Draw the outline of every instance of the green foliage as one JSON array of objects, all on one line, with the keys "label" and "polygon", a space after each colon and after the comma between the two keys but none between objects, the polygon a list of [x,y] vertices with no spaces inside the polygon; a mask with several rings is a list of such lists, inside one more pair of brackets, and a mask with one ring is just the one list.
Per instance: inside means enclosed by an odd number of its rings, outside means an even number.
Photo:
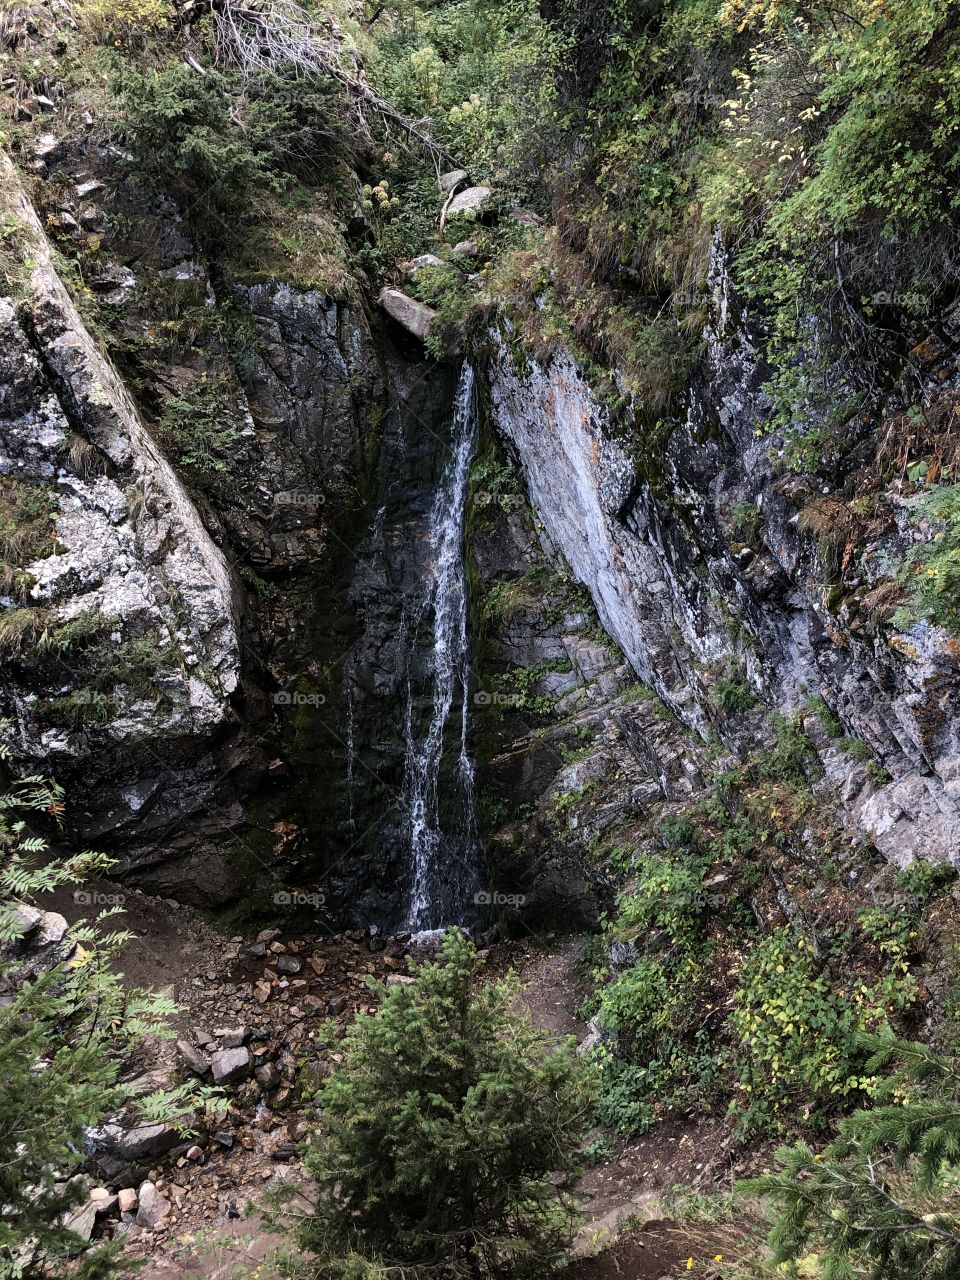
[{"label": "green foliage", "polygon": [[300,1224],[298,1241],[316,1259],[305,1265],[290,1261],[289,1274],[358,1279],[402,1274],[408,1277],[544,1276],[562,1259],[577,1219],[575,1188],[592,1107],[588,1075],[566,1041],[559,1044],[512,1010],[519,987],[511,980],[479,984],[481,959],[462,933],[450,930],[435,961],[422,965],[411,984],[376,989],[383,999],[378,1013],[357,1018],[342,1043],[343,1060],[317,1096],[321,1126],[307,1148],[305,1164],[316,1181],[317,1201]]},{"label": "green foliage", "polygon": [[957,880],[957,870],[949,864],[934,863],[919,859],[897,872],[898,887],[905,893],[914,895],[922,901],[929,901],[943,894]]},{"label": "green foliage", "polygon": [[229,471],[231,451],[239,439],[239,434],[229,417],[230,407],[227,399],[225,378],[202,374],[179,394],[165,398],[158,433],[162,442],[201,486],[207,487]]},{"label": "green foliage", "polygon": [[449,352],[452,342],[466,327],[475,305],[472,291],[460,271],[450,264],[442,267],[429,267],[418,270],[411,285],[413,295],[437,311],[426,344],[427,352],[437,359],[443,359]]},{"label": "green foliage", "polygon": [[595,1011],[600,1026],[616,1036],[616,1052],[605,1046],[600,1051],[601,1080],[600,1113],[603,1121],[625,1131],[644,1131],[653,1121],[655,1101],[670,1107],[690,1104],[711,1089],[722,1066],[722,1058],[705,1033],[696,994],[713,947],[705,932],[705,864],[687,853],[674,857],[649,853],[641,860],[636,881],[619,899],[610,941],[619,946],[633,942],[650,947],[650,954],[640,955],[601,989]]},{"label": "green foliage", "polygon": [[761,509],[753,502],[740,502],[735,505],[730,515],[730,525],[733,536],[748,544],[756,543],[761,531],[763,519]]},{"label": "green foliage", "polygon": [[7,590],[25,587],[24,566],[36,560],[44,558],[55,551],[53,539],[53,521],[57,506],[56,496],[43,485],[28,483],[11,476],[0,476],[0,581]]},{"label": "green foliage", "polygon": [[938,486],[931,492],[911,500],[911,506],[918,516],[935,521],[938,527],[933,540],[914,549],[901,568],[900,579],[912,588],[912,598],[909,610],[899,612],[894,621],[900,625],[908,625],[916,617],[926,618],[954,632],[960,631],[960,485]]},{"label": "green foliage", "polygon": [[740,1112],[740,1128],[767,1127],[786,1112],[800,1111],[809,1119],[851,1094],[870,1093],[876,1083],[864,1067],[859,1036],[884,1021],[887,1012],[880,992],[855,979],[848,987],[838,989],[804,937],[791,928],[779,928],[758,943],[745,959],[734,1001],[733,1029],[742,1047],[740,1062],[740,1088],[746,1097],[746,1107]]},{"label": "green foliage", "polygon": [[240,76],[208,68],[202,77],[180,60],[155,74],[142,72],[131,59],[121,63],[117,81],[122,104],[121,119],[138,171],[152,178],[177,200],[194,228],[209,246],[229,250],[239,236],[263,215],[271,200],[291,193],[299,182],[321,182],[353,148],[347,114],[333,80],[285,81],[268,75],[246,83]]},{"label": "green foliage", "polygon": [[476,177],[517,200],[538,196],[537,174],[551,161],[550,145],[556,97],[556,71],[561,65],[565,47],[556,29],[542,20],[537,0],[460,0],[456,3],[428,4],[403,0],[383,6],[392,20],[382,22],[370,52],[369,73],[380,90],[403,111],[414,118],[430,117],[435,135]]},{"label": "green foliage", "polygon": [[[776,1274],[795,1274],[791,1266],[806,1260],[808,1274],[827,1280],[951,1280],[960,1273],[960,1073],[956,1059],[936,1055],[928,1046],[886,1038],[865,1039],[860,1051],[869,1055],[864,1069],[879,1079],[876,1104],[839,1121],[837,1137],[819,1154],[803,1143],[777,1152],[781,1169],[743,1184],[743,1191],[768,1197],[775,1212],[770,1241]],[[899,1063],[898,1070],[881,1078],[892,1063]]]},{"label": "green foliage", "polygon": [[755,704],[756,697],[743,672],[737,672],[732,675],[718,678],[713,686],[713,697],[718,707],[728,713],[744,712]]},{"label": "green foliage", "polygon": [[[120,1064],[142,1036],[161,1032],[174,1007],[168,999],[125,989],[115,967],[118,950],[132,936],[107,925],[115,911],[104,912],[96,922],[78,922],[47,960],[23,970],[11,957],[10,944],[25,932],[20,905],[59,887],[78,884],[110,867],[109,860],[89,852],[59,859],[48,856],[44,839],[30,833],[28,823],[35,815],[58,815],[63,807],[61,789],[40,777],[23,778],[0,798],[0,977],[7,997],[0,1006],[0,1076],[5,1082],[0,1117],[0,1272],[28,1280],[68,1274],[90,1280],[106,1280],[122,1270],[118,1246],[88,1246],[62,1226],[62,1216],[86,1197],[85,1186],[78,1178],[86,1131],[131,1099],[132,1090],[118,1079]],[[170,1095],[153,1095],[143,1101],[144,1115],[172,1122],[192,1111],[204,1094],[190,1087]]]}]

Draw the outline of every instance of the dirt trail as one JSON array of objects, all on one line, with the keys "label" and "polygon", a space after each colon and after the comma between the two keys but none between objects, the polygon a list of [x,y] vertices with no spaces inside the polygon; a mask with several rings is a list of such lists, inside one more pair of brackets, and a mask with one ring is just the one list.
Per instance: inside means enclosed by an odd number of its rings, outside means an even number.
[{"label": "dirt trail", "polygon": [[[137,936],[124,947],[120,964],[130,985],[166,989],[182,1006],[176,1033],[189,1036],[197,1026],[249,1024],[260,1035],[298,1035],[309,1049],[312,1026],[333,1006],[343,1022],[371,1000],[362,982],[367,973],[396,981],[405,964],[371,951],[360,938],[284,940],[285,954],[304,958],[324,975],[318,978],[306,966],[290,985],[272,969],[266,972],[273,984],[266,1002],[261,1004],[263,973],[237,971],[236,957],[241,938],[225,939],[192,910],[105,881],[85,887],[93,902],[62,894],[53,906],[71,920],[94,914],[118,895],[126,912],[120,923]],[[294,1153],[277,1160],[277,1147],[297,1142],[295,1099],[280,1115],[240,1101],[226,1126],[231,1145],[209,1144],[199,1165],[180,1158],[174,1167],[156,1171],[173,1208],[169,1220],[155,1232],[145,1232],[131,1244],[131,1251],[144,1259],[143,1280],[276,1280],[270,1256],[282,1242],[263,1228],[258,1210],[265,1191],[279,1180],[300,1181],[303,1173]],[[589,1220],[578,1245],[579,1259],[565,1275],[570,1280],[600,1280],[607,1275],[649,1277],[689,1275],[702,1280],[714,1241],[704,1245],[702,1266],[685,1230],[656,1220],[616,1243],[623,1223],[663,1217],[657,1194],[671,1184],[695,1182],[715,1160],[722,1135],[707,1121],[693,1127],[661,1125],[656,1134],[632,1143],[615,1143],[609,1158],[585,1176]],[[551,1032],[583,1039],[588,1029],[580,1011],[591,984],[580,961],[583,938],[550,938],[506,943],[490,952],[490,976],[515,968],[524,984],[518,1005]],[[172,1040],[145,1043],[140,1069],[162,1078],[173,1070],[177,1054]],[[268,953],[264,964],[278,960]]]}]

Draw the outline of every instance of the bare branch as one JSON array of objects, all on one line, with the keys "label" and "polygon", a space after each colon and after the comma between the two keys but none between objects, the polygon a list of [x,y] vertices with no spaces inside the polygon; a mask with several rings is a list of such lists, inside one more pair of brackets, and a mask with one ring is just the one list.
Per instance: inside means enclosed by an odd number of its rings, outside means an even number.
[{"label": "bare branch", "polygon": [[330,78],[340,85],[356,103],[361,117],[366,108],[387,125],[397,128],[421,150],[430,156],[439,170],[441,166],[456,167],[456,160],[429,134],[426,122],[412,120],[402,114],[367,84],[358,68],[347,70],[342,44],[334,30],[322,31],[309,12],[295,0],[188,0],[181,11],[188,22],[201,13],[210,13],[213,23],[215,55],[219,64],[237,66],[243,74],[252,78],[273,72],[286,72],[303,79]]}]

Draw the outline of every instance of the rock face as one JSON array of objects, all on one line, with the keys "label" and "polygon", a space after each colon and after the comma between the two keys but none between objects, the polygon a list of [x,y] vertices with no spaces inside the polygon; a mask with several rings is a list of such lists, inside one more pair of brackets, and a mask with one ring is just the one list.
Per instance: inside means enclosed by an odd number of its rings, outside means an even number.
[{"label": "rock face", "polygon": [[[51,772],[65,785],[74,837],[116,853],[120,875],[163,894],[201,903],[220,902],[245,891],[271,859],[249,852],[247,807],[267,791],[277,815],[292,808],[277,793],[294,715],[266,691],[302,685],[327,635],[332,602],[316,585],[340,550],[334,531],[350,522],[376,422],[382,375],[361,309],[278,282],[249,286],[220,281],[218,294],[169,210],[145,212],[145,197],[122,187],[116,197],[130,225],[147,222],[144,242],[114,244],[106,234],[91,277],[97,294],[115,306],[119,332],[149,363],[137,367],[138,403],[91,336],[53,268],[47,238],[9,167],[4,169],[4,199],[23,236],[13,242],[24,260],[11,270],[11,298],[0,298],[0,492],[5,517],[49,504],[49,520],[36,519],[36,546],[19,567],[11,593],[0,600],[0,708],[15,770]],[[177,473],[158,443],[158,404],[190,404],[212,387],[229,454],[201,477],[188,464]],[[152,357],[152,335],[170,326],[171,298],[175,316],[226,316],[249,344],[241,366],[234,361],[217,324],[205,343]],[[259,585],[251,592],[233,567],[238,561]],[[136,276],[110,259],[110,252],[136,264]],[[68,169],[69,147],[56,160]]]},{"label": "rock face", "polygon": [[[50,495],[49,551],[24,565],[21,596],[4,600],[6,628],[22,624],[21,643],[8,643],[2,712],[11,720],[8,742],[16,768],[44,768],[69,780],[80,769],[86,773],[89,830],[119,829],[141,820],[145,808],[170,818],[180,793],[196,782],[195,761],[235,716],[230,702],[239,682],[238,592],[223,555],[213,542],[181,482],[153,443],[116,372],[96,346],[53,268],[47,240],[8,163],[4,160],[5,197],[30,249],[29,276],[17,305],[0,299],[0,474],[17,493]],[[87,671],[82,653],[94,649],[98,671]]]},{"label": "rock face", "polygon": [[[711,690],[718,677],[739,669],[753,691],[784,712],[803,708],[813,696],[823,697],[848,734],[864,741],[875,759],[872,770],[825,743],[823,765],[852,819],[888,858],[902,865],[918,857],[960,865],[960,748],[957,713],[958,646],[952,638],[921,621],[905,632],[874,621],[859,604],[910,542],[903,504],[895,493],[885,496],[884,517],[873,523],[842,570],[826,565],[814,539],[798,529],[798,508],[826,496],[775,468],[784,447],[783,432],[758,430],[772,415],[745,327],[734,323],[722,264],[714,264],[714,290],[722,300],[707,336],[707,350],[686,423],[656,452],[632,456],[623,441],[637,426],[618,421],[592,390],[573,358],[561,348],[546,364],[525,356],[521,365],[506,321],[495,338],[489,376],[492,421],[522,467],[531,501],[546,533],[591,595],[602,623],[640,675],[688,727],[703,735],[712,726],[734,748],[738,729],[719,710]],[[960,379],[946,357],[930,366],[930,395],[958,395]],[[747,511],[755,534],[746,541],[732,530],[733,514]],[[893,420],[899,406],[887,405],[883,411]]]}]

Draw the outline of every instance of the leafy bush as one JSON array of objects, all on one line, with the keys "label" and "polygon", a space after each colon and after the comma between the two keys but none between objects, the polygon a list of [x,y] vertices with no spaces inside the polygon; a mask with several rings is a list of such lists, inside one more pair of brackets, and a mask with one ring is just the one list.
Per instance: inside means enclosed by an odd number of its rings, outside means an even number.
[{"label": "leafy bush", "polygon": [[317,81],[292,85],[270,76],[249,85],[234,75],[208,68],[203,77],[179,62],[155,74],[145,74],[126,61],[119,75],[123,126],[139,172],[152,177],[176,199],[198,233],[211,246],[229,249],[244,228],[256,221],[269,201],[289,193],[297,180],[321,180],[335,164],[352,154],[353,142],[339,96],[332,83]]},{"label": "leafy bush", "polygon": [[202,374],[178,394],[168,396],[163,402],[163,414],[158,429],[162,443],[199,484],[208,486],[229,470],[231,449],[239,439],[239,434],[230,421],[230,407],[226,394],[225,380],[221,377]]},{"label": "leafy bush", "polygon": [[799,1111],[812,1120],[848,1095],[872,1091],[876,1083],[865,1070],[858,1037],[871,1024],[882,1023],[886,1014],[875,992],[856,979],[839,991],[816,960],[806,939],[791,928],[779,928],[757,944],[744,961],[734,1002],[733,1029],[742,1046],[739,1062],[740,1088],[746,1100],[740,1127],[775,1125],[782,1115]]},{"label": "leafy bush", "polygon": [[713,690],[714,699],[718,707],[725,712],[734,713],[746,711],[755,704],[756,698],[744,674],[739,672],[733,675],[721,677],[715,682]]},{"label": "leafy bush", "polygon": [[687,1103],[709,1090],[723,1066],[723,1055],[704,1032],[697,994],[712,947],[703,930],[706,897],[704,866],[688,854],[673,858],[650,853],[643,858],[635,884],[620,899],[610,941],[634,940],[651,951],[617,973],[600,991],[595,1012],[600,1026],[615,1036],[615,1049],[605,1044],[600,1051],[600,1115],[605,1122],[627,1131],[645,1130],[652,1123],[656,1101],[668,1107]]},{"label": "leafy bush", "polygon": [[535,1277],[549,1272],[562,1258],[576,1222],[575,1186],[581,1167],[581,1149],[592,1111],[589,1075],[567,1043],[559,1044],[511,1010],[519,988],[512,979],[476,986],[482,962],[465,936],[452,929],[435,961],[422,965],[412,984],[376,989],[383,999],[378,1014],[358,1017],[342,1043],[343,1060],[317,1096],[321,1126],[307,1149],[305,1164],[317,1183],[317,1200],[298,1228],[299,1245],[316,1256],[311,1264],[290,1263],[290,1273],[359,1279],[404,1273],[413,1280],[440,1275],[473,1279],[504,1274]]},{"label": "leafy bush", "polygon": [[901,625],[908,625],[917,616],[929,619],[953,632],[960,631],[960,485],[941,486],[913,500],[911,504],[918,515],[936,521],[939,527],[932,541],[916,547],[900,570],[900,578],[912,588],[911,610],[899,612],[894,621]]},{"label": "leafy bush", "polygon": [[[53,955],[26,974],[10,948],[25,933],[21,905],[42,902],[43,895],[59,887],[75,885],[108,869],[110,861],[91,852],[51,859],[42,838],[30,833],[29,822],[39,816],[58,816],[63,810],[62,791],[52,783],[36,776],[21,780],[0,798],[0,975],[5,995],[0,1008],[0,1073],[4,1086],[0,1110],[0,1273],[26,1280],[69,1275],[80,1280],[104,1280],[128,1270],[119,1257],[120,1245],[87,1245],[66,1228],[62,1219],[87,1198],[87,1184],[80,1176],[87,1133],[136,1094],[119,1077],[121,1065],[144,1035],[166,1034],[165,1022],[176,1008],[167,998],[125,988],[115,966],[119,949],[132,936],[105,923],[116,911],[104,912],[96,922],[77,922]],[[210,1093],[189,1087],[140,1099],[136,1105],[145,1119],[178,1122]]]}]

